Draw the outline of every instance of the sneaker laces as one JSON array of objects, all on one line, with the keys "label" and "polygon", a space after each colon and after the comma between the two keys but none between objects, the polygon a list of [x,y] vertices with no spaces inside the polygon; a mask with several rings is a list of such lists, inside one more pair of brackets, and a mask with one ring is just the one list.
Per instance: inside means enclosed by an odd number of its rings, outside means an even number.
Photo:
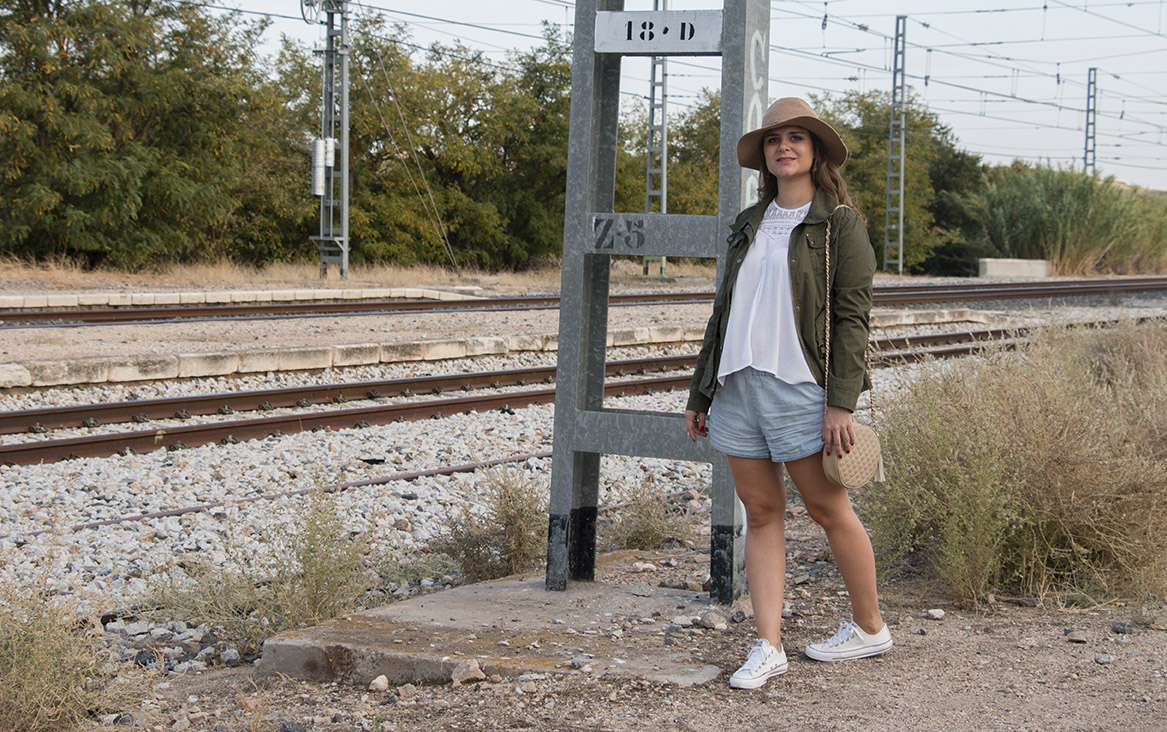
[{"label": "sneaker laces", "polygon": [[763,665],[767,658],[768,654],[765,649],[764,641],[759,640],[749,653],[746,661],[743,665],[740,670],[750,673],[757,671]]},{"label": "sneaker laces", "polygon": [[831,638],[822,644],[824,648],[832,648],[843,644],[847,642],[853,637],[858,635],[859,627],[853,622],[841,621],[839,631]]}]

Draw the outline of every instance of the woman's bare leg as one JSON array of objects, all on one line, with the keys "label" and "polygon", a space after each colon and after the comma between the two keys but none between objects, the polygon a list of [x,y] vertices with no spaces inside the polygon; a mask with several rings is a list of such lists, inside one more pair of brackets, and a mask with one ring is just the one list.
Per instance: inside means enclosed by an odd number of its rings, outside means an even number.
[{"label": "woman's bare leg", "polygon": [[745,558],[747,580],[759,639],[763,638],[776,648],[781,648],[781,617],[784,601],[785,567],[785,548],[784,521],[786,500],[782,466],[767,459],[754,459],[729,456],[728,459],[737,495],[745,506],[746,516]]},{"label": "woman's bare leg", "polygon": [[[853,611],[853,619],[865,633],[874,634],[885,626],[879,610],[873,549],[867,533],[854,511],[846,490],[830,482],[823,471],[821,457],[817,454],[806,458],[785,463],[786,468],[803,499],[808,515],[824,528],[832,552],[849,594]],[[747,577],[753,577],[749,574],[747,553]],[[747,552],[750,542],[747,535]]]}]

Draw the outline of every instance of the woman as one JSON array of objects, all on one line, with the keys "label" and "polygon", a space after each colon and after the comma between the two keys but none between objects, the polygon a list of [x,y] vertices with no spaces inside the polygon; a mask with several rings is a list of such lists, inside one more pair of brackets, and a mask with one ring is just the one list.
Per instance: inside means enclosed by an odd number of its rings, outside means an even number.
[{"label": "woman", "polygon": [[[871,387],[864,367],[875,259],[863,222],[854,209],[839,170],[848,153],[841,137],[802,100],[784,97],[767,109],[761,127],[739,138],[739,164],[760,171],[759,202],[741,213],[733,226],[724,271],[692,381],[685,417],[690,438],[708,434],[714,447],[727,455],[736,491],[746,510],[745,568],[759,639],[730,681],[731,688],[757,688],[788,669],[780,636],[785,574],[784,514],[786,505],[783,466],[800,492],[809,515],[823,527],[851,599],[853,616],[831,639],[805,647],[809,658],[833,662],[887,652],[893,642],[879,611],[872,546],[843,489],[827,481],[820,458],[823,450],[848,452],[855,441],[851,416],[861,391]],[[829,392],[824,399],[826,265],[824,248],[830,219],[830,357]]]}]

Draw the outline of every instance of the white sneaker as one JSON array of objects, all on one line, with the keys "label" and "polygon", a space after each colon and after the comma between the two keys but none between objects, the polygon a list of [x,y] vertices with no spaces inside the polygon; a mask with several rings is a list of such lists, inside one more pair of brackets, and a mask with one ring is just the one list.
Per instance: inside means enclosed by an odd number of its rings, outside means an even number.
[{"label": "white sneaker", "polygon": [[885,624],[881,630],[874,634],[869,635],[852,621],[844,621],[835,635],[827,641],[806,646],[805,654],[812,659],[822,661],[839,661],[867,657],[884,653],[892,647],[893,643],[890,632]]},{"label": "white sneaker", "polygon": [[729,684],[731,688],[746,689],[755,689],[761,687],[771,677],[785,673],[788,668],[788,659],[783,649],[775,649],[766,639],[760,639],[751,650],[745,663],[730,677]]}]

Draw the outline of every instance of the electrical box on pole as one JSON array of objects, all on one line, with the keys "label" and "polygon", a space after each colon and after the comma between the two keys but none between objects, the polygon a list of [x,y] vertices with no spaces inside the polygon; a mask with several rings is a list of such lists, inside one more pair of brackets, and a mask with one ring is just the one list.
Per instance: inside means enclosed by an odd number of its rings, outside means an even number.
[{"label": "electrical box on pole", "polygon": [[[705,441],[690,442],[681,412],[654,412],[605,408],[604,396],[611,255],[717,258],[719,273],[724,269],[728,228],[744,203],[757,201],[757,174],[738,167],[735,143],[745,129],[759,128],[767,104],[770,0],[725,0],[723,9],[711,10],[623,12],[624,0],[576,0],[567,178],[546,585],[549,590],[566,590],[568,580],[592,580],[594,575],[601,456],[612,454],[712,463],[711,600],[728,604],[744,590],[743,509],[735,497],[726,459]],[[720,56],[722,72],[718,214],[614,213],[621,61],[624,56],[671,56]]]},{"label": "electrical box on pole", "polygon": [[1095,174],[1096,131],[1097,93],[1097,67],[1090,67],[1088,71],[1088,76],[1085,123],[1084,168],[1086,174],[1091,175]]},{"label": "electrical box on pole", "polygon": [[326,46],[323,52],[322,95],[320,137],[314,141],[312,159],[312,193],[320,198],[320,234],[310,237],[318,249],[321,278],[326,277],[329,263],[338,264],[340,278],[347,278],[349,269],[349,93],[348,1],[344,0],[301,0],[301,12],[306,22],[324,24],[326,31]]},{"label": "electrical box on pole", "polygon": [[[667,213],[667,61],[666,57],[652,56],[651,66],[646,153],[646,184],[645,213]],[[643,274],[648,277],[651,263],[659,263],[659,276],[665,276],[666,256],[644,256],[643,261]],[[667,11],[667,0],[653,0],[654,11]]]},{"label": "electrical box on pole", "polygon": [[885,231],[883,265],[885,272],[893,262],[899,274],[903,274],[905,179],[906,137],[906,87],[905,78],[906,16],[896,16],[896,32],[894,41],[892,87],[890,116],[885,216]]}]

